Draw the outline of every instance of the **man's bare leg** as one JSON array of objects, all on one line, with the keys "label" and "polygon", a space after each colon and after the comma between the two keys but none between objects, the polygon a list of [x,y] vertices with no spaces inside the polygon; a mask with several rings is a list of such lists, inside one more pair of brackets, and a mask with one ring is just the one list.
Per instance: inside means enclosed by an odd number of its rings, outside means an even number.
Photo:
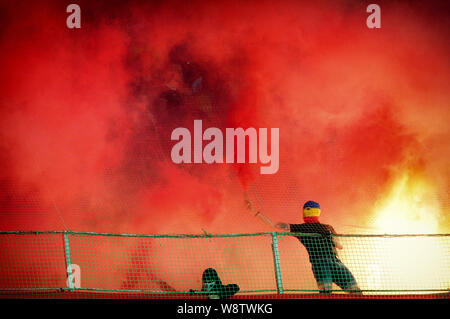
[{"label": "man's bare leg", "polygon": [[332,284],[330,283],[317,283],[319,289],[319,293],[332,293]]},{"label": "man's bare leg", "polygon": [[353,285],[344,290],[351,294],[362,294],[362,293],[361,289],[357,286],[359,285]]}]

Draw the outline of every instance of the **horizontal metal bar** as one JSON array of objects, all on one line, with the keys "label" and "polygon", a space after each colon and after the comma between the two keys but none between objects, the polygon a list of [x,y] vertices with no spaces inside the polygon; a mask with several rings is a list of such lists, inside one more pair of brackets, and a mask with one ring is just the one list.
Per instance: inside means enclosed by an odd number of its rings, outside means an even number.
[{"label": "horizontal metal bar", "polygon": [[[280,236],[291,236],[296,237],[300,236],[305,237],[322,237],[322,235],[313,233],[301,233],[279,232],[244,233],[236,234],[176,234],[172,235],[168,234],[127,234],[105,233],[70,231],[0,231],[0,235],[30,235],[53,234],[64,234],[79,235],[94,236],[117,237],[126,237],[149,238],[220,238],[241,237],[270,236],[274,233]],[[333,234],[334,237],[385,237],[389,238],[394,237],[446,237],[450,236],[450,233],[443,233],[441,234]]]}]

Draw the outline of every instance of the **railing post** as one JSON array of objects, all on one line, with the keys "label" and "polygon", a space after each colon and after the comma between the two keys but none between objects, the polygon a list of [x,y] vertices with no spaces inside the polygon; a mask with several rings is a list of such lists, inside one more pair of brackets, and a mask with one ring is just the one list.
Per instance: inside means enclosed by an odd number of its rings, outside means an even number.
[{"label": "railing post", "polygon": [[282,278],[281,273],[280,262],[278,246],[277,233],[275,232],[271,232],[272,238],[272,247],[274,263],[275,275],[277,287],[277,292],[280,294],[284,293],[283,292]]},{"label": "railing post", "polygon": [[74,289],[73,276],[73,272],[72,267],[70,249],[69,236],[69,232],[64,232],[64,245],[65,255],[66,269],[68,277],[67,282],[68,287],[72,292]]}]

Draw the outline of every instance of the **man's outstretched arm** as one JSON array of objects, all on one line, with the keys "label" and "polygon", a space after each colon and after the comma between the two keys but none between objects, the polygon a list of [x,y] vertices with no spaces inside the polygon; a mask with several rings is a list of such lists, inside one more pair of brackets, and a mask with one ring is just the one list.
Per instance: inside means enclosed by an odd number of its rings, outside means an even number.
[{"label": "man's outstretched arm", "polygon": [[[335,247],[339,249],[343,249],[343,245],[340,242],[339,238],[335,236],[332,236],[332,240]],[[333,227],[331,225],[331,231],[332,235],[337,235],[337,234]]]},{"label": "man's outstretched arm", "polygon": [[343,249],[343,246],[340,242],[338,238],[334,237],[333,236],[333,241],[336,248],[341,249]]},{"label": "man's outstretched arm", "polygon": [[275,227],[280,229],[284,231],[288,231],[289,233],[290,229],[290,225],[286,223],[278,222],[279,223],[275,224]]},{"label": "man's outstretched arm", "polygon": [[272,222],[272,220],[263,214],[258,210],[257,210],[252,206],[250,201],[247,198],[246,201],[245,201],[247,209],[253,212],[255,217],[257,217],[263,221],[265,223],[273,227],[280,229],[284,231],[290,231],[290,225],[285,223],[280,223],[282,222],[276,223],[276,224]]}]

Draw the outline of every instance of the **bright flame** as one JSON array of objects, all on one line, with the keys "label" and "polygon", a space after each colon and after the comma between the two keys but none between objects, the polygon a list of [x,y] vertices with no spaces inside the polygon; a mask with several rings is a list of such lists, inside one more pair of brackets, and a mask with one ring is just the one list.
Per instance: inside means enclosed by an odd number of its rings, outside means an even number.
[{"label": "bright flame", "polygon": [[[362,289],[371,290],[383,290],[382,294],[389,293],[425,293],[437,290],[450,288],[450,253],[448,237],[427,235],[429,236],[384,236],[367,238],[367,244],[361,248],[365,250],[362,255],[367,257],[357,260],[354,266]],[[422,178],[405,173],[394,183],[390,193],[383,201],[377,204],[374,210],[375,217],[372,226],[377,234],[439,234],[439,227],[438,218],[440,214],[440,209],[438,201],[433,195],[433,187]]]},{"label": "bright flame", "polygon": [[419,177],[412,179],[406,172],[394,185],[390,195],[379,205],[375,209],[376,216],[372,226],[380,233],[399,234],[427,234],[438,233],[439,226],[438,223],[438,218],[440,210],[438,201],[433,195],[432,187]]}]

